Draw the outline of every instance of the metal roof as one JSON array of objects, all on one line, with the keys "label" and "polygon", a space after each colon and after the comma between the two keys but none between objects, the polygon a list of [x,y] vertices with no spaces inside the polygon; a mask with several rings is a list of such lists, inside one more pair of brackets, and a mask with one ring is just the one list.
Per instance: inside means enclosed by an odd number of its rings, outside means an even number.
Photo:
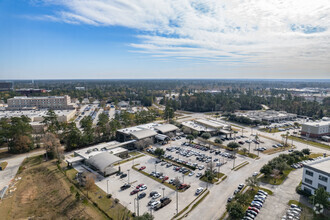
[{"label": "metal roof", "polygon": [[180,129],[174,125],[170,124],[165,124],[163,125],[162,125],[155,127],[155,130],[162,132],[160,133],[165,133],[173,131]]},{"label": "metal roof", "polygon": [[163,141],[167,139],[169,139],[169,137],[165,135],[161,134],[158,134],[154,137],[157,139]]},{"label": "metal roof", "polygon": [[99,171],[104,172],[106,168],[112,165],[112,164],[117,162],[121,160],[122,159],[114,155],[107,152],[103,152],[105,153],[100,153],[88,159],[86,162],[92,166],[98,169]]},{"label": "metal roof", "polygon": [[146,130],[135,131],[130,134],[136,138],[136,139],[140,140],[145,138],[152,137],[158,134],[157,133],[157,132],[153,130],[145,129]]}]

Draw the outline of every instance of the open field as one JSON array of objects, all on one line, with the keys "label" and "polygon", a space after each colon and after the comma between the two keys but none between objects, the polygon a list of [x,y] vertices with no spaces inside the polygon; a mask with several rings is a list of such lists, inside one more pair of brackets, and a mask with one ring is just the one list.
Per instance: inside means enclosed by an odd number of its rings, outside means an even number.
[{"label": "open field", "polygon": [[297,137],[293,136],[289,136],[288,139],[296,141],[309,145],[317,147],[322,148],[329,150],[330,150],[330,145],[328,145],[312,141],[302,139],[302,138]]},{"label": "open field", "polygon": [[26,159],[23,163],[22,167],[19,171],[18,176],[22,178],[15,185],[16,190],[13,192],[0,203],[0,211],[2,219],[26,219],[32,217],[40,219],[107,219],[104,215],[89,202],[82,202],[83,195],[80,196],[81,200],[77,200],[70,183],[65,177],[63,173],[59,171],[54,161],[43,162],[42,157],[39,156]]},{"label": "open field", "polygon": [[259,179],[261,182],[273,185],[279,185],[283,183],[283,182],[289,174],[293,169],[291,168],[292,169],[284,170],[282,176],[281,174],[280,178],[276,179],[272,177],[268,176],[270,177],[263,176],[260,178]]}]

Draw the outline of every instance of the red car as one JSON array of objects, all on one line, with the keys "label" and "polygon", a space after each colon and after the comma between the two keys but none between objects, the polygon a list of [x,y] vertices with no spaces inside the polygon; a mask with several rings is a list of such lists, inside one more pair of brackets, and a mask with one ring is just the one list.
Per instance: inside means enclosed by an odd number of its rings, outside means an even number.
[{"label": "red car", "polygon": [[143,166],[139,168],[139,170],[143,170],[147,167],[145,166]]},{"label": "red car", "polygon": [[253,207],[250,207],[247,209],[252,210],[256,212],[259,213],[259,210],[257,208]]},{"label": "red car", "polygon": [[136,189],[138,189],[145,184],[140,184],[136,186]]},{"label": "red car", "polygon": [[139,190],[138,189],[134,189],[130,194],[131,195],[133,195],[139,192]]},{"label": "red car", "polygon": [[165,181],[169,179],[168,175],[167,177],[166,175],[163,179],[163,181]]}]

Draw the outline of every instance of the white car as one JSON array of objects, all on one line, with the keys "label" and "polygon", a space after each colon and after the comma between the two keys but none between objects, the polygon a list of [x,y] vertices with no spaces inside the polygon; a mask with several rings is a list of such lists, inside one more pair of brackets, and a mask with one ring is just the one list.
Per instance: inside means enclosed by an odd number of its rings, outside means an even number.
[{"label": "white car", "polygon": [[204,190],[202,189],[204,188],[200,187],[196,190],[195,194],[198,195]]},{"label": "white car", "polygon": [[253,176],[257,176],[259,173],[260,172],[255,172],[254,171]]},{"label": "white car", "polygon": [[193,176],[195,173],[194,172],[190,172],[189,175],[189,176]]},{"label": "white car", "polygon": [[202,172],[201,174],[200,172],[196,174],[196,176],[197,178],[201,176],[202,176]]},{"label": "white car", "polygon": [[156,199],[162,196],[158,193],[155,193],[157,194],[153,195],[152,199]]},{"label": "white car", "polygon": [[160,205],[160,201],[155,201],[157,202],[153,202],[151,205],[151,208],[155,208],[159,203]]},{"label": "white car", "polygon": [[140,187],[139,190],[142,191],[147,189],[147,187],[148,186],[144,185]]}]

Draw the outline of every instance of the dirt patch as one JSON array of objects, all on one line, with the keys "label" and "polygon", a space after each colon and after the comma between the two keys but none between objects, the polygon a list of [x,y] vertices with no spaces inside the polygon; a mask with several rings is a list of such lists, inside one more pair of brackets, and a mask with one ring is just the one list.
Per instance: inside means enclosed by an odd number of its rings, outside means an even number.
[{"label": "dirt patch", "polygon": [[58,170],[54,161],[44,162],[37,158],[30,158],[23,163],[25,168],[19,175],[22,179],[16,184],[17,190],[3,200],[0,206],[1,219],[57,219],[105,219],[104,215],[98,211],[95,207],[90,204],[83,204],[82,199],[78,200],[76,198],[76,191],[70,189],[71,184],[67,180],[63,173]]}]

